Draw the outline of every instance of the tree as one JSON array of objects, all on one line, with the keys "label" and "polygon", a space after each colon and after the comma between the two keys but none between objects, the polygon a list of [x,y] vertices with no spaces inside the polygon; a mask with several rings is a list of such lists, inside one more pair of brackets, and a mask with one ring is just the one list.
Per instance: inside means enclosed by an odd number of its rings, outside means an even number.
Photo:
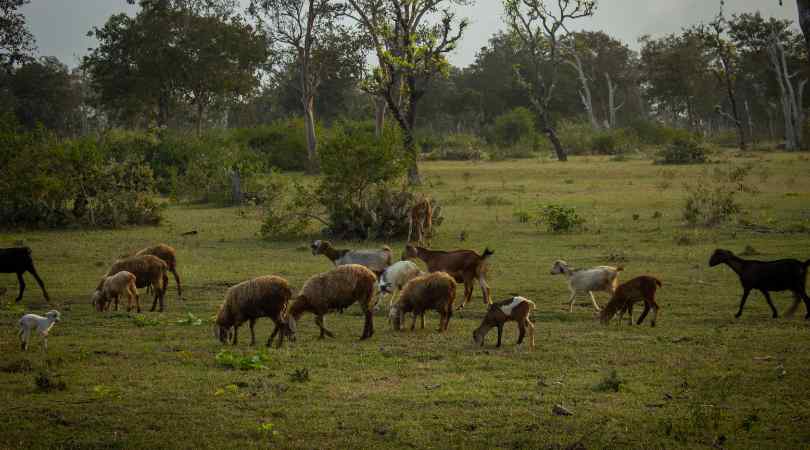
[{"label": "tree", "polygon": [[53,57],[44,57],[37,61],[32,61],[14,69],[8,81],[10,94],[13,98],[14,111],[19,123],[29,130],[41,125],[60,134],[74,134],[78,132],[80,127],[80,107],[82,100],[82,94],[77,81],[68,71],[67,67]]},{"label": "tree", "polygon": [[[470,4],[468,0],[347,0],[352,10],[350,14],[363,28],[371,40],[380,65],[374,73],[367,89],[385,99],[388,108],[403,133],[405,148],[412,160],[407,174],[410,184],[420,184],[420,179],[417,162],[419,154],[414,135],[417,117],[417,106],[425,94],[428,83],[437,76],[447,76],[450,67],[445,55],[455,49],[469,23],[465,20],[458,21],[449,6]],[[439,15],[438,21],[433,23],[428,22],[433,15]]]},{"label": "tree", "polygon": [[[799,19],[799,24],[803,33],[805,44],[805,50],[807,54],[807,60],[810,61],[810,0],[797,0],[797,7]],[[780,7],[783,4],[783,0],[779,0]]]},{"label": "tree", "polygon": [[728,24],[721,10],[717,17],[707,25],[698,25],[688,29],[685,33],[694,35],[697,39],[703,42],[709,58],[709,69],[714,75],[719,83],[725,91],[732,112],[725,112],[721,106],[717,105],[716,110],[723,116],[731,120],[737,131],[739,147],[743,150],[747,148],[743,121],[738,103],[736,84],[739,59],[734,45],[726,36],[728,29]]},{"label": "tree", "polygon": [[[560,56],[560,43],[568,35],[567,22],[592,15],[596,7],[596,0],[558,0],[555,8],[550,7],[545,0],[503,0],[503,4],[507,23],[511,31],[519,37],[524,48],[530,56],[531,67],[527,68],[527,73],[516,71],[529,94],[532,104],[538,115],[538,124],[551,142],[560,161],[567,161],[567,155],[553,127],[550,108],[556,86]],[[545,65],[548,69],[545,74],[540,68]]]},{"label": "tree", "polygon": [[199,130],[206,111],[216,99],[242,95],[252,89],[257,83],[257,69],[264,56],[263,43],[251,28],[235,16],[230,16],[230,0],[140,0],[141,9],[134,18],[123,14],[113,15],[102,28],[95,28],[88,34],[96,37],[100,44],[83,60],[82,67],[90,76],[99,106],[111,111],[121,120],[132,122],[134,118],[142,117],[153,118],[159,127],[171,125],[175,109],[183,106],[186,101],[197,110],[195,121]]},{"label": "tree", "polygon": [[307,148],[310,172],[317,172],[317,138],[315,130],[315,101],[320,85],[331,74],[336,72],[359,70],[363,63],[359,50],[358,39],[352,35],[350,30],[338,21],[344,7],[332,0],[251,0],[249,13],[259,21],[273,49],[271,65],[280,66],[297,67],[297,86],[306,124]]},{"label": "tree", "polygon": [[30,0],[0,0],[0,68],[8,69],[15,64],[23,62],[30,59],[29,55],[35,48],[34,42],[34,37],[26,27],[25,16],[17,11],[24,5],[30,3]]}]

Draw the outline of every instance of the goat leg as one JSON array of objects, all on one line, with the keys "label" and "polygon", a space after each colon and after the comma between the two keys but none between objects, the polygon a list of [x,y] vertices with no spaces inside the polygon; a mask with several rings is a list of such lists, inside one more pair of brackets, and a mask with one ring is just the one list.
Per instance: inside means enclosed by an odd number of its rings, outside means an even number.
[{"label": "goat leg", "polygon": [[588,295],[589,294],[592,301],[593,305],[597,312],[601,311],[601,310],[592,292],[590,291],[588,291]]},{"label": "goat leg", "polygon": [[23,272],[18,272],[17,275],[19,287],[19,292],[18,296],[15,300],[15,303],[20,301],[22,299],[25,288],[26,287],[23,276]]},{"label": "goat leg", "polygon": [[767,290],[761,290],[761,291],[765,297],[768,304],[772,312],[772,318],[776,319],[777,317],[778,319],[778,313],[773,303],[769,293]]},{"label": "goat leg", "polygon": [[517,325],[518,323],[519,337],[518,335],[517,345],[521,345],[523,342],[525,335],[525,324],[523,320],[518,320]]},{"label": "goat leg", "polygon": [[322,339],[326,336],[331,337],[329,338],[334,338],[334,334],[325,328],[324,323],[324,317],[321,315],[317,315],[315,321],[316,319],[316,323],[320,329],[321,333],[318,339]]},{"label": "goat leg", "polygon": [[572,289],[571,294],[569,300],[569,312],[573,312],[574,303],[576,295],[576,291],[573,291]]},{"label": "goat leg", "polygon": [[486,279],[483,274],[479,276],[479,284],[482,290],[483,299],[485,304],[487,305],[491,304],[490,288],[487,283]]},{"label": "goat leg", "polygon": [[[641,325],[641,324],[648,314],[651,308],[651,304],[649,302],[645,302],[645,304],[644,309],[637,322],[636,323],[637,325]],[[655,322],[654,318],[653,320],[653,324]]]},{"label": "goat leg", "polygon": [[737,319],[741,317],[743,310],[745,304],[750,293],[750,289],[748,288],[744,288],[744,290],[740,303],[739,309],[736,315],[735,316]]},{"label": "goat leg", "polygon": [[360,340],[364,340],[369,338],[373,335],[374,331],[373,326],[373,311],[369,310],[365,314],[365,319],[363,335],[361,336]]},{"label": "goat leg", "polygon": [[42,281],[33,265],[27,270],[30,272],[41,289],[43,293],[43,295],[47,302],[50,302],[50,298],[44,285],[43,281]]},{"label": "goat leg", "polygon": [[534,324],[530,321],[528,317],[525,319],[526,325],[527,329],[528,328],[529,332],[530,344],[529,344],[531,349],[533,349],[535,345],[534,332]]}]

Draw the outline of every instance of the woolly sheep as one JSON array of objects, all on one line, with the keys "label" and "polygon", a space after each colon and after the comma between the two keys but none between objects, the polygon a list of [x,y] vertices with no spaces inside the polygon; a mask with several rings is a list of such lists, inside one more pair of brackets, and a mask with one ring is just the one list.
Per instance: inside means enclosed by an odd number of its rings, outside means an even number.
[{"label": "woolly sheep", "polygon": [[405,285],[398,301],[392,306],[389,315],[395,330],[400,331],[405,314],[409,312],[413,312],[413,319],[411,330],[415,329],[416,318],[431,309],[437,311],[440,315],[440,323],[438,331],[442,332],[447,330],[452,313],[456,294],[456,288],[457,284],[454,278],[445,272],[435,272],[414,278]]},{"label": "woolly sheep", "polygon": [[157,245],[139,250],[135,255],[137,256],[144,255],[152,255],[161,259],[166,262],[168,271],[172,273],[177,285],[178,296],[182,301],[182,291],[180,278],[177,272],[177,257],[175,248],[163,243]]},{"label": "woolly sheep", "polygon": [[330,271],[313,276],[304,285],[291,304],[287,312],[287,321],[293,336],[297,331],[297,323],[302,315],[307,312],[313,313],[316,317],[315,321],[320,329],[320,340],[325,336],[334,337],[332,333],[324,327],[324,316],[330,311],[347,307],[356,302],[359,303],[365,317],[364,328],[360,340],[369,339],[374,334],[372,309],[374,305],[374,293],[376,281],[376,277],[372,271],[362,265],[354,264],[349,264],[336,267]]},{"label": "woolly sheep", "polygon": [[[154,311],[159,301],[160,306],[159,310],[161,313],[164,309],[164,300],[166,288],[168,281],[167,273],[168,268],[167,264],[161,259],[152,255],[141,255],[127,258],[116,261],[107,272],[106,276],[110,276],[122,271],[127,271],[132,273],[136,278],[136,288],[142,288],[151,286],[154,291],[154,299],[150,311]],[[103,279],[99,284],[96,290],[101,290],[104,282]]]},{"label": "woolly sheep", "polygon": [[135,275],[127,271],[120,271],[114,275],[105,277],[102,282],[101,289],[95,291],[92,301],[99,311],[108,310],[111,303],[115,302],[115,310],[118,312],[119,296],[123,295],[127,295],[128,299],[127,306],[127,312],[131,311],[134,301],[137,312],[141,312],[136,285],[136,279]]},{"label": "woolly sheep", "polygon": [[235,346],[238,340],[238,329],[244,322],[249,321],[251,336],[251,345],[255,345],[255,335],[254,326],[259,317],[268,317],[274,322],[275,327],[267,342],[267,347],[271,346],[273,339],[279,334],[278,346],[282,346],[284,335],[292,336],[283,317],[292,293],[287,280],[277,276],[263,276],[245,281],[229,288],[217,314],[216,321],[215,335],[224,344],[230,339]]},{"label": "woolly sheep", "polygon": [[420,276],[424,274],[415,263],[408,261],[399,261],[390,266],[380,275],[378,285],[382,299],[388,294],[392,294],[389,304],[389,309],[395,302],[397,296],[408,282],[415,277]]}]

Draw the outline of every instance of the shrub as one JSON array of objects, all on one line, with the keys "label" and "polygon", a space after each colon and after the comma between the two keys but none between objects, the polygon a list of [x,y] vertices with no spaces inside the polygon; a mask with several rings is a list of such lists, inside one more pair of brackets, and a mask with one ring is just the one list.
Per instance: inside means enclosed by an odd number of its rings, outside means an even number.
[{"label": "shrub", "polygon": [[499,147],[506,148],[516,146],[520,141],[532,142],[535,132],[535,124],[534,115],[529,109],[522,107],[518,107],[496,118],[492,128],[491,135],[492,143]]},{"label": "shrub", "polygon": [[[304,119],[299,118],[294,119],[280,120],[268,125],[247,129],[241,129],[234,132],[234,136],[237,142],[249,148],[258,154],[266,165],[287,171],[304,171],[307,167],[308,161]],[[325,134],[321,129],[315,131],[320,138]],[[374,124],[369,122],[372,129]]]},{"label": "shrub", "polygon": [[641,143],[651,145],[664,145],[669,144],[677,140],[692,140],[696,138],[689,130],[671,127],[645,119],[641,119],[630,122],[627,128],[632,130],[639,139]]},{"label": "shrub", "polygon": [[661,158],[658,162],[661,164],[698,164],[707,162],[707,151],[702,145],[690,139],[689,140],[677,139],[667,146],[660,154]]},{"label": "shrub", "polygon": [[0,150],[0,226],[65,227],[71,225],[84,225],[104,227],[117,227],[123,225],[157,224],[161,219],[159,205],[153,200],[156,185],[151,168],[135,155],[116,158],[109,157],[103,143],[91,138],[60,140],[41,129],[23,133],[12,127],[0,131],[0,141],[5,144]]},{"label": "shrub", "polygon": [[216,364],[226,368],[242,370],[253,370],[268,369],[267,364],[270,360],[269,356],[264,352],[259,352],[251,356],[240,356],[226,350],[222,350],[215,357]]},{"label": "shrub", "polygon": [[549,232],[555,233],[572,231],[582,226],[586,221],[576,213],[575,208],[553,204],[543,206],[537,220],[537,225],[544,225]]},{"label": "shrub", "polygon": [[578,121],[562,120],[558,126],[557,130],[558,136],[561,142],[570,155],[581,155],[591,153],[592,147],[592,142],[597,133],[589,123]]},{"label": "shrub", "polygon": [[728,189],[726,185],[712,185],[705,182],[699,182],[693,185],[687,186],[688,197],[683,208],[683,218],[689,225],[716,226],[727,221],[741,211],[741,207],[735,200],[736,191]]},{"label": "shrub", "polygon": [[622,384],[624,384],[624,380],[623,380],[618,376],[617,372],[614,368],[604,379],[594,386],[594,390],[600,392],[619,392]]},{"label": "shrub", "polygon": [[639,141],[637,136],[632,130],[624,129],[611,129],[599,131],[592,139],[591,144],[591,150],[594,154],[607,155],[621,155],[637,149],[639,145]]},{"label": "shrub", "polygon": [[429,139],[429,145],[423,144],[423,152],[427,147],[432,150],[426,155],[426,159],[431,160],[441,160],[464,161],[479,160],[483,157],[481,150],[484,146],[483,142],[475,135],[463,133],[454,133],[441,137],[431,136]]}]

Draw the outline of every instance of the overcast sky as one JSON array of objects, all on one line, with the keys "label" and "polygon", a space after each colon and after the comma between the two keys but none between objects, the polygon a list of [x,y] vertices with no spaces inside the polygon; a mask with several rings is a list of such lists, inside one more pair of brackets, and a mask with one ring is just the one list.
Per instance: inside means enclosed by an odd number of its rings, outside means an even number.
[{"label": "overcast sky", "polygon": [[[95,46],[95,40],[85,35],[94,26],[101,26],[111,14],[126,11],[132,12],[136,9],[126,4],[124,0],[34,0],[23,9],[30,27],[36,38],[40,56],[57,56],[63,62],[72,67],[76,66],[81,57],[87,54],[87,49]],[[682,27],[702,21],[709,21],[718,11],[720,0],[600,0],[597,12],[593,18],[579,20],[573,28],[604,31],[628,44],[633,48],[637,48],[637,38],[643,34],[659,35],[679,31]],[[451,62],[458,66],[465,66],[473,62],[476,54],[494,32],[504,28],[501,15],[501,0],[478,0],[475,6],[460,8],[459,13],[471,20],[471,25],[458,50],[451,57]],[[780,7],[777,0],[726,0],[727,13],[760,11],[764,15],[797,20],[796,3],[792,0],[784,1],[785,5]]]}]

